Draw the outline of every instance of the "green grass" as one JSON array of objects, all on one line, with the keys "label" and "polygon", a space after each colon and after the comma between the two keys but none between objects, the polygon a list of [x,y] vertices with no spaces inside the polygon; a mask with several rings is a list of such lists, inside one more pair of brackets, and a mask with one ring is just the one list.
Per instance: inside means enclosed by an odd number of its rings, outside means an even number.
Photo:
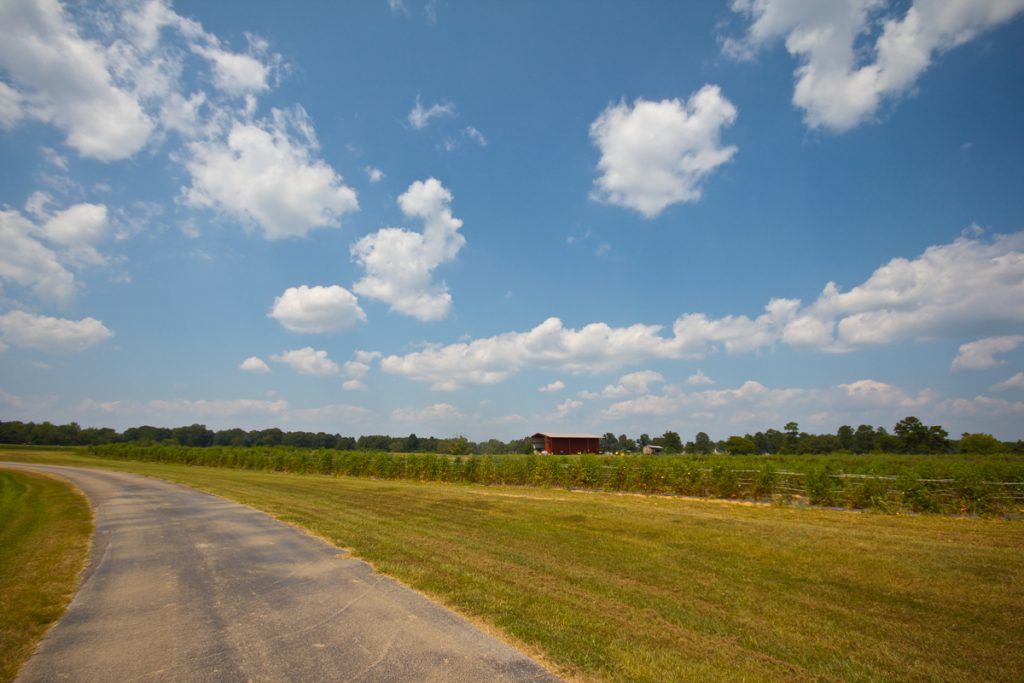
[{"label": "green grass", "polygon": [[0,682],[11,681],[50,625],[60,618],[74,593],[88,551],[92,528],[91,511],[84,497],[65,483],[49,476],[0,469]]},{"label": "green grass", "polygon": [[917,514],[909,516],[544,489],[464,485],[258,472],[164,464],[113,462],[66,454],[0,453],[0,457],[95,465],[163,477],[246,503],[328,539],[543,658],[558,673],[580,680],[682,680],[1017,681],[1024,667],[1024,522]]}]

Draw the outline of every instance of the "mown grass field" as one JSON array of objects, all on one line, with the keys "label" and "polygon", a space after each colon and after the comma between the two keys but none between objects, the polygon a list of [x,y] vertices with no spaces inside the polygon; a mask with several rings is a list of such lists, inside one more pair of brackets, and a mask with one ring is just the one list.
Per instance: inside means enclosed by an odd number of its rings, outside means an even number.
[{"label": "mown grass field", "polygon": [[0,683],[13,680],[20,666],[28,657],[49,626],[62,615],[76,588],[89,546],[92,527],[91,511],[84,497],[65,483],[52,477],[0,469]]},{"label": "mown grass field", "polygon": [[329,539],[538,656],[560,674],[577,680],[678,680],[1019,681],[1024,667],[1024,521],[931,515],[908,516],[536,488],[465,485],[292,474],[102,460],[63,453],[0,452],[0,458],[100,466],[164,477],[248,504]]}]

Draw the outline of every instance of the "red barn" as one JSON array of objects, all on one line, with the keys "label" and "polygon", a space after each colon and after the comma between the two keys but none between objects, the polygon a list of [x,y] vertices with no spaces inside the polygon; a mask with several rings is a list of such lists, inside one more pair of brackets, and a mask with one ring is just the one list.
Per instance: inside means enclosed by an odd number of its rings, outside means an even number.
[{"label": "red barn", "polygon": [[601,437],[596,435],[573,433],[536,433],[532,437],[534,451],[552,454],[599,453]]}]

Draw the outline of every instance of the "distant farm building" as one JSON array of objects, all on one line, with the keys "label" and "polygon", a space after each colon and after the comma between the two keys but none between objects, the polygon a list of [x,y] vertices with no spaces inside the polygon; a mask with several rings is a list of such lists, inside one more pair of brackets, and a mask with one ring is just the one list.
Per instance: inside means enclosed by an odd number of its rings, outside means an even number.
[{"label": "distant farm building", "polygon": [[532,436],[534,452],[553,454],[599,453],[601,437],[597,435],[573,433],[537,433]]},{"label": "distant farm building", "polygon": [[652,444],[648,444],[642,447],[642,453],[645,455],[656,455],[662,452],[663,448],[662,446]]}]

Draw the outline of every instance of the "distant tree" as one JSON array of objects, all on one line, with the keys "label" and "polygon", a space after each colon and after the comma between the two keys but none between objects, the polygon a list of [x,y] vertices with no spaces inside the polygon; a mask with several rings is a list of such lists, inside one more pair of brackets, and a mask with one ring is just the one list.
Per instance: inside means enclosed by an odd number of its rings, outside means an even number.
[{"label": "distant tree", "polygon": [[852,451],[854,450],[854,441],[855,433],[853,429],[850,425],[843,425],[838,428],[836,436],[839,440],[841,450],[842,449]]},{"label": "distant tree", "polygon": [[647,434],[643,432],[637,440],[637,449],[642,451],[643,447],[652,443],[651,437]]},{"label": "distant tree", "polygon": [[618,437],[617,450],[623,452],[634,452],[636,449],[636,442],[625,434],[622,434]]},{"label": "distant tree", "polygon": [[984,454],[1003,453],[1006,449],[1004,444],[991,435],[986,433],[963,433],[959,443],[959,450],[961,453]]},{"label": "distant tree", "polygon": [[713,444],[708,434],[701,431],[696,434],[694,442],[694,451],[699,454],[710,454],[713,450]]},{"label": "distant tree", "polygon": [[605,433],[600,442],[600,451],[608,453],[616,451],[618,444],[618,439],[613,433],[609,432],[610,433]]},{"label": "distant tree", "polygon": [[917,418],[909,415],[894,426],[894,431],[900,442],[901,451],[909,453],[943,453],[949,450],[948,434],[941,426],[926,426]]},{"label": "distant tree", "polygon": [[680,435],[674,431],[665,431],[661,438],[663,449],[666,454],[677,454],[683,452],[683,446]]},{"label": "distant tree", "polygon": [[861,424],[857,428],[853,436],[853,445],[851,449],[856,453],[862,454],[867,453],[875,448],[876,433],[873,427],[869,425]]},{"label": "distant tree", "polygon": [[751,438],[735,435],[729,437],[725,442],[725,448],[726,452],[732,455],[743,455],[754,454],[757,450],[754,442]]},{"label": "distant tree", "polygon": [[449,454],[454,455],[466,455],[472,453],[472,447],[466,438],[460,435],[459,437],[451,440],[449,447]]},{"label": "distant tree", "polygon": [[420,450],[420,440],[418,436],[414,433],[410,433],[408,437],[405,439],[404,450],[407,452],[416,452]]},{"label": "distant tree", "polygon": [[356,447],[358,450],[373,451],[386,451],[390,449],[391,439],[388,435],[361,435],[356,442]]},{"label": "distant tree", "polygon": [[800,432],[798,423],[794,421],[790,421],[784,425],[784,430],[786,434],[783,451],[787,453],[797,453],[798,451],[800,436]]}]

